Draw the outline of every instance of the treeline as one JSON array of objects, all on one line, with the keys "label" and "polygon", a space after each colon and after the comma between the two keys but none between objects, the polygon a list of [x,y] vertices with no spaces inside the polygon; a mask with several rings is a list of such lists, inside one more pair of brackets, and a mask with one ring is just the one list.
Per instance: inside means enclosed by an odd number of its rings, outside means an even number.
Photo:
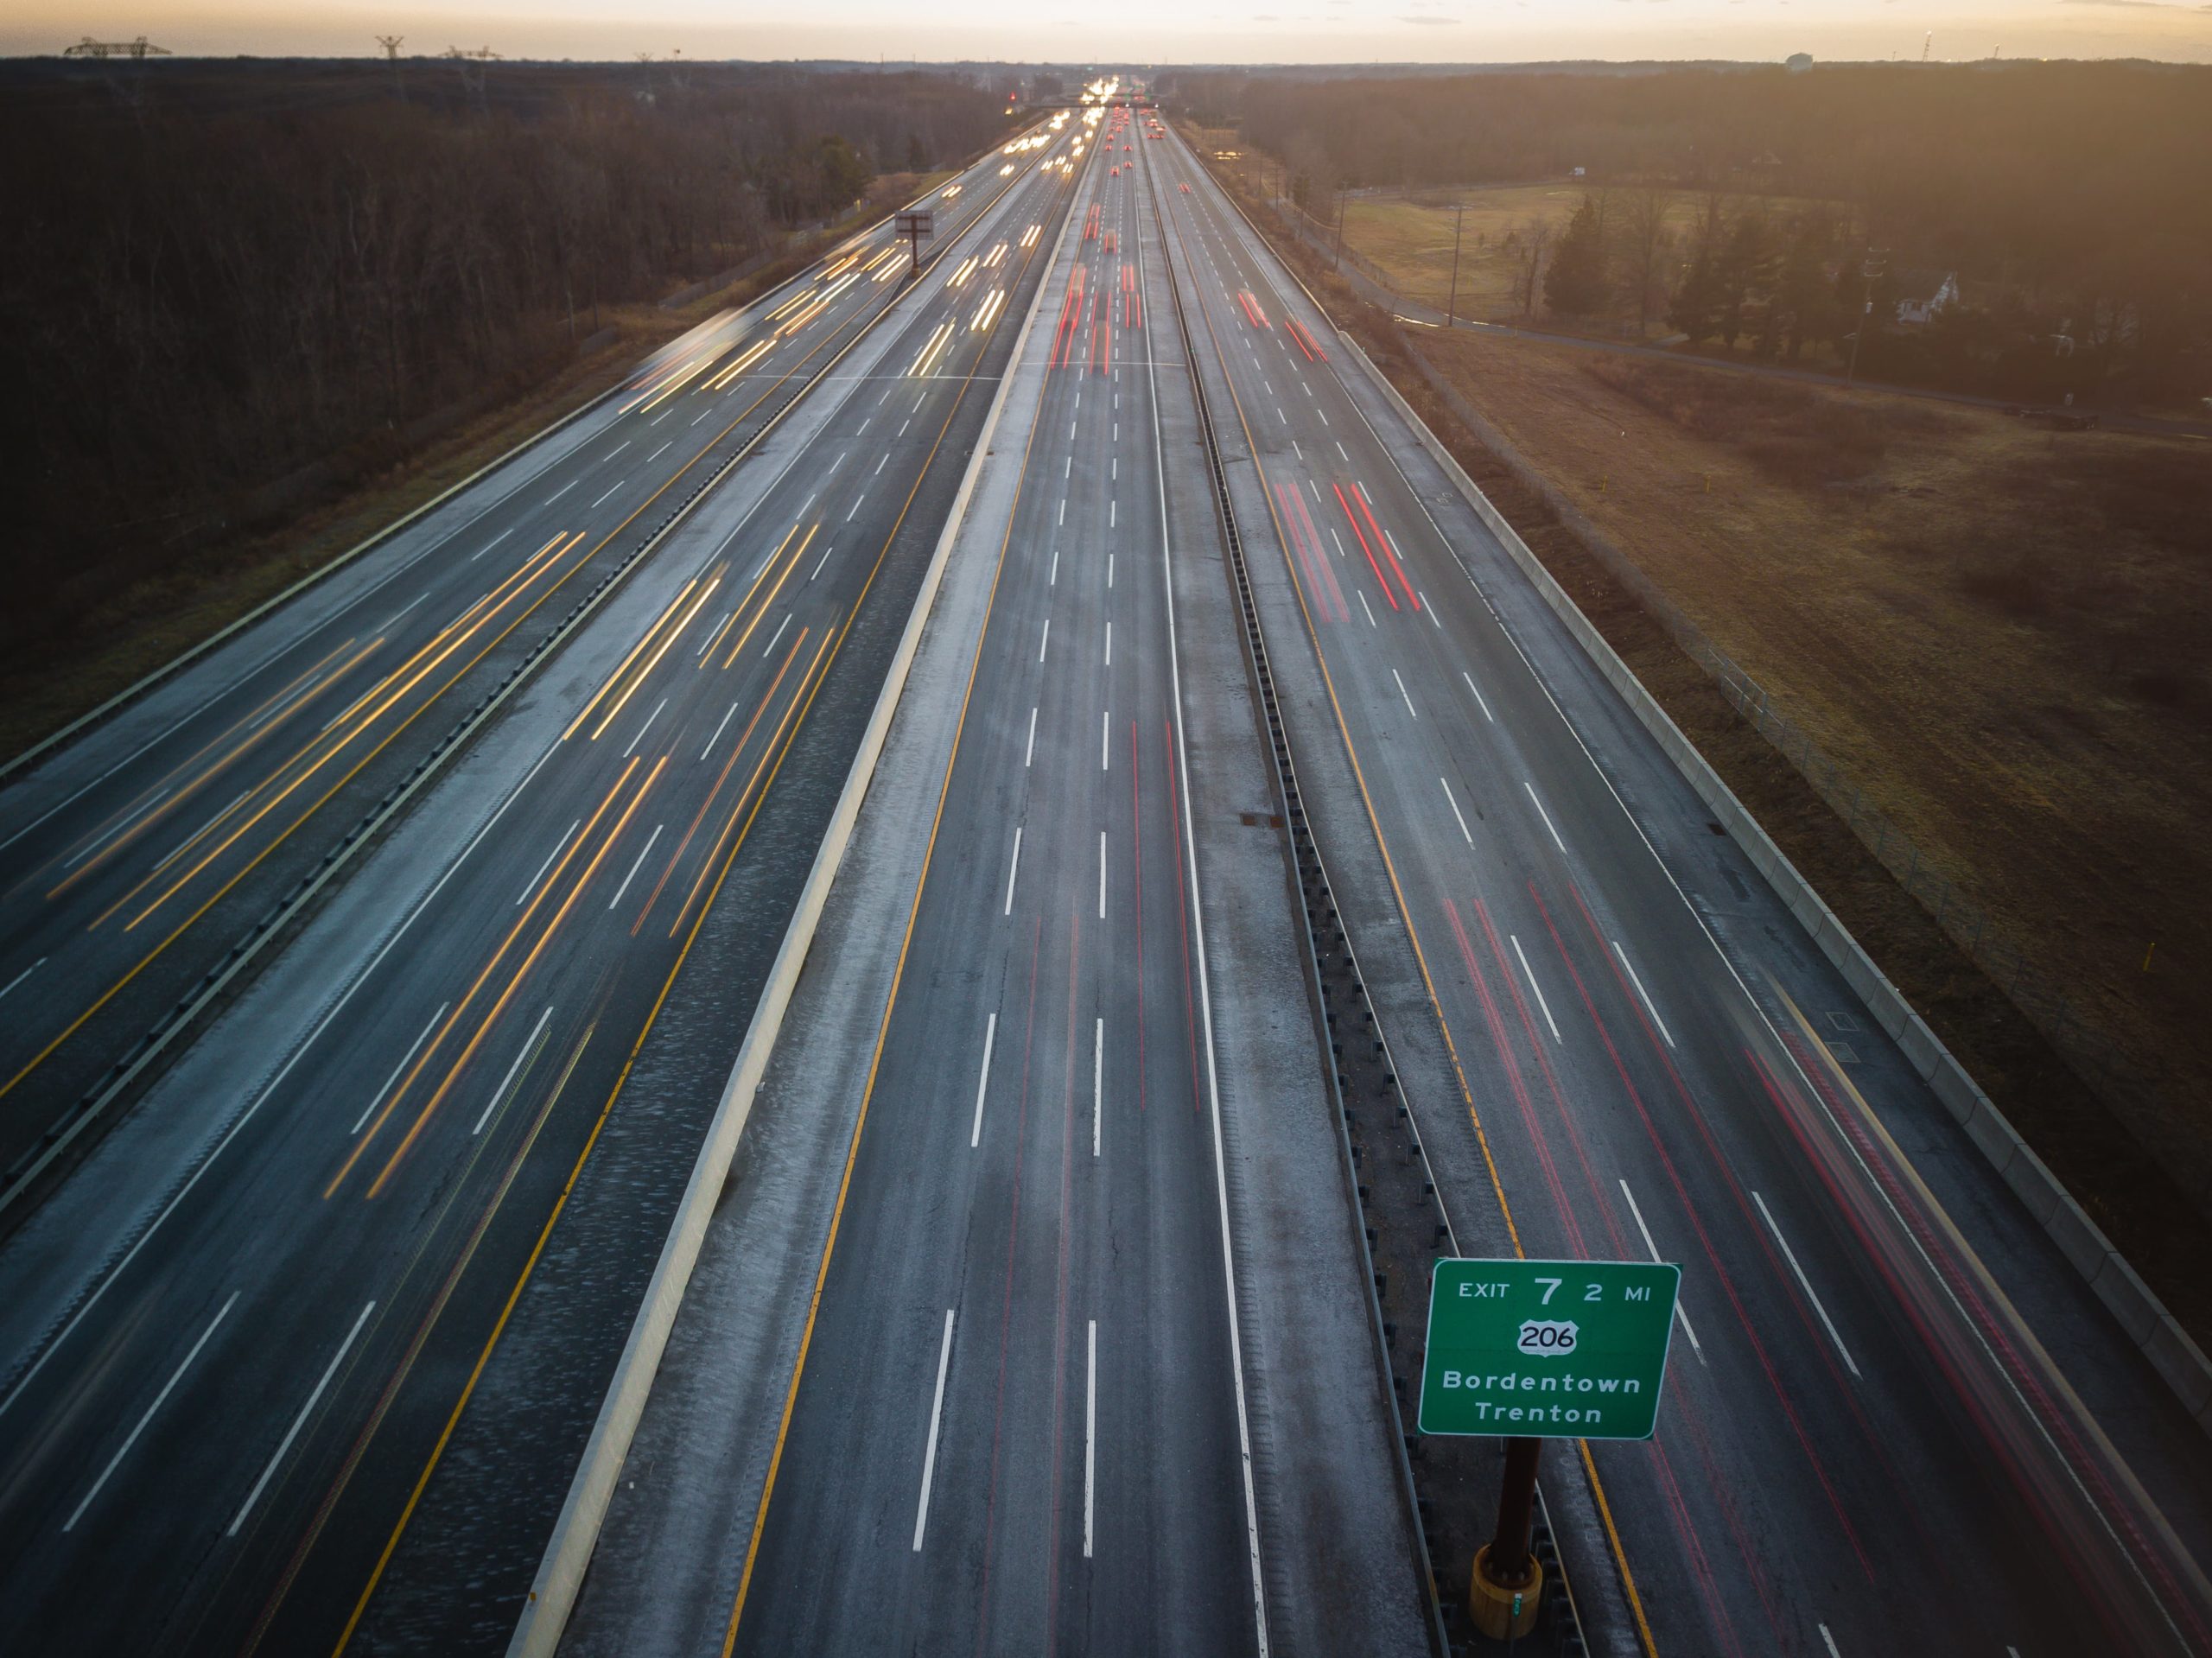
[{"label": "treeline", "polygon": [[[1890,314],[1908,274],[1957,272],[1967,299],[1920,336],[1867,339],[1899,372],[2004,378],[1993,365],[2039,338],[2047,353],[2088,352],[2084,368],[2152,395],[2204,391],[2212,340],[2212,67],[2122,62],[1979,65],[1869,65],[1669,73],[1634,77],[1547,74],[1306,80],[1286,75],[1183,75],[1173,98],[1198,119],[1240,123],[1247,139],[1313,179],[1324,194],[1342,186],[1438,186],[1563,177],[1580,167],[1592,186],[1703,192],[1734,196],[1688,236],[1670,230],[1665,304],[1702,258],[1690,321],[1796,314],[1802,321],[1772,330],[1778,340],[1834,327],[1827,301],[1863,305],[1865,252],[1876,250],[1877,319]],[[1624,301],[1631,312],[1653,303],[1640,292]]]},{"label": "treeline", "polygon": [[[0,338],[0,429],[22,483],[14,524],[16,624],[46,626],[162,561],[165,548],[250,490],[332,455],[389,456],[395,432],[486,387],[521,386],[565,359],[607,304],[653,298],[769,249],[779,230],[831,216],[860,198],[877,172],[949,165],[988,143],[1004,124],[1003,106],[978,85],[931,75],[834,75],[701,67],[640,80],[635,71],[524,66],[533,96],[512,104],[499,96],[504,65],[480,66],[473,82],[424,65],[378,65],[333,83],[326,67],[268,66],[244,78],[255,92],[311,93],[274,112],[222,111],[222,99],[165,95],[162,79],[82,76],[0,101],[0,285],[8,326]],[[209,68],[235,91],[240,69]]]}]

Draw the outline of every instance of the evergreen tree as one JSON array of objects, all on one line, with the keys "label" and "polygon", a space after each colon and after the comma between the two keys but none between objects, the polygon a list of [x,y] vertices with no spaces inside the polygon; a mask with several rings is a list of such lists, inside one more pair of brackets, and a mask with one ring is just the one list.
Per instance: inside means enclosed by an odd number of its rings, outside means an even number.
[{"label": "evergreen tree", "polygon": [[1834,330],[1834,309],[1827,271],[1833,236],[1833,226],[1824,216],[1814,213],[1800,222],[1782,261],[1775,302],[1777,326],[1787,340],[1787,357],[1796,361],[1807,340],[1832,339]]},{"label": "evergreen tree", "polygon": [[1717,332],[1725,343],[1732,348],[1745,332],[1746,310],[1763,307],[1770,296],[1776,263],[1773,239],[1764,217],[1756,211],[1745,214],[1734,223],[1715,260],[1714,279],[1721,304]]},{"label": "evergreen tree", "polygon": [[1554,254],[1544,283],[1546,307],[1555,314],[1587,316],[1601,309],[1606,298],[1605,245],[1598,213],[1591,197],[1586,194]]},{"label": "evergreen tree", "polygon": [[1691,238],[1691,257],[1687,272],[1672,298],[1668,314],[1669,323],[1696,344],[1718,334],[1725,302],[1717,264],[1726,226],[1719,196],[1708,194]]}]

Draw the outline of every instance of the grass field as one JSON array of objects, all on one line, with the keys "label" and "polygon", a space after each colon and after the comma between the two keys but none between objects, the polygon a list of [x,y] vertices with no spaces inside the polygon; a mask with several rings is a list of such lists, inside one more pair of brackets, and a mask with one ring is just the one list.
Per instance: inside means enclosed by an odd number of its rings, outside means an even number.
[{"label": "grass field", "polygon": [[1632,362],[1517,339],[1423,336],[1420,345],[1491,422],[1725,650],[1757,677],[1924,850],[2161,1087],[2117,1104],[2130,1129],[2198,1194],[2212,1189],[2212,1038],[2202,990],[2212,953],[2212,683],[2197,642],[2212,628],[2212,459],[2202,444],[2112,433],[2050,435],[1991,412],[1726,376],[1683,364]]},{"label": "grass field", "polygon": [[[1556,240],[1583,200],[1585,187],[1577,181],[1480,187],[1406,197],[1351,198],[1344,206],[1344,243],[1376,267],[1390,288],[1407,296],[1443,308],[1451,295],[1456,201],[1463,204],[1456,314],[1482,321],[1510,321],[1522,318],[1524,274],[1507,238],[1542,222]],[[1705,202],[1702,194],[1675,191],[1665,224],[1677,248],[1667,257],[1675,261]],[[1791,197],[1761,198],[1769,214],[1787,216],[1810,204]],[[1615,190],[1615,210],[1625,213],[1626,190]],[[1319,201],[1313,211],[1325,217],[1333,205]],[[1636,320],[1631,308],[1625,323],[1632,334]],[[1663,326],[1654,317],[1655,333]]]},{"label": "grass field", "polygon": [[[678,308],[642,304],[604,308],[601,321],[616,331],[613,341],[565,365],[515,397],[467,421],[395,467],[334,495],[279,526],[207,547],[180,559],[159,575],[123,588],[82,622],[0,664],[0,758],[13,756],[122,690],[315,569],[620,381],[643,356],[712,314],[783,280],[835,236],[801,238],[789,252],[738,284]],[[871,191],[868,208],[836,235],[951,178],[949,174],[885,175]]]}]

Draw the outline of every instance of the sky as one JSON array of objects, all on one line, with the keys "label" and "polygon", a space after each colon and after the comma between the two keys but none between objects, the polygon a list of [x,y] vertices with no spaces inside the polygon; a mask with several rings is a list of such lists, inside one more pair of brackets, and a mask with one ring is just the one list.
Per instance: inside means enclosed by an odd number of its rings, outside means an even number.
[{"label": "sky", "polygon": [[398,33],[409,54],[486,45],[509,57],[627,59],[642,51],[693,58],[971,58],[1113,63],[1177,62],[1518,61],[1567,58],[1778,60],[1800,50],[1825,60],[1916,58],[1931,36],[1934,58],[2137,56],[2212,62],[2212,0],[11,0],[0,21],[0,55],[52,53],[81,36],[124,41],[142,34],[180,54],[351,56],[377,52],[375,35]]}]

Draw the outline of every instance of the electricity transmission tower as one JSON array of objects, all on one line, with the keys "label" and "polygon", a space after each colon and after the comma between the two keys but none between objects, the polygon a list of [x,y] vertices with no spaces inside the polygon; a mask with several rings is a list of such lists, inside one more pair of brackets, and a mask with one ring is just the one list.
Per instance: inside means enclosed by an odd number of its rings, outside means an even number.
[{"label": "electricity transmission tower", "polygon": [[408,102],[404,79],[399,66],[399,49],[404,42],[404,37],[397,35],[377,35],[375,40],[385,52],[391,65],[395,83],[403,105]]},{"label": "electricity transmission tower", "polygon": [[467,49],[449,46],[442,55],[455,63],[462,81],[465,103],[473,93],[481,112],[488,116],[488,101],[485,92],[486,63],[501,60],[501,54],[486,47]]}]

